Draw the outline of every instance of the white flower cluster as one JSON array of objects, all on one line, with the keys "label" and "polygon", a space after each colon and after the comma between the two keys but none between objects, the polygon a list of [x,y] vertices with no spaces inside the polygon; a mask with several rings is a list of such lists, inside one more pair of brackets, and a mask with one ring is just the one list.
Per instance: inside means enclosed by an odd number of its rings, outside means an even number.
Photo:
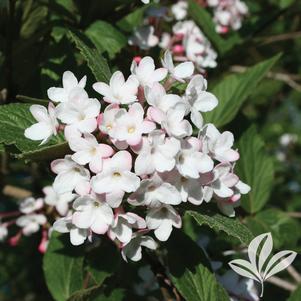
[{"label": "white flower cluster", "polygon": [[45,252],[47,247],[48,241],[52,230],[50,224],[54,217],[58,216],[66,216],[70,210],[69,204],[80,195],[70,192],[59,194],[56,192],[52,186],[47,186],[43,188],[44,197],[35,198],[33,197],[28,197],[22,200],[17,211],[0,212],[0,217],[2,218],[2,222],[0,222],[0,241],[4,241],[9,235],[9,227],[15,225],[21,229],[16,234],[16,235],[9,237],[9,242],[11,246],[17,245],[22,236],[30,236],[35,233],[36,233],[42,229],[42,237],[38,249],[41,253]]},{"label": "white flower cluster", "polygon": [[[100,235],[106,234],[121,248],[123,258],[138,261],[141,257],[141,246],[155,250],[157,244],[151,236],[147,235],[153,230],[156,238],[161,241],[167,241],[174,227],[180,228],[182,223],[178,208],[181,203],[189,202],[197,206],[214,199],[219,207],[225,214],[233,215],[241,195],[246,193],[250,190],[249,186],[241,182],[233,171],[234,163],[240,156],[233,148],[234,138],[231,132],[220,133],[213,124],[203,124],[202,113],[213,110],[218,104],[216,97],[207,91],[207,82],[202,75],[194,74],[194,65],[190,62],[185,62],[175,66],[170,52],[166,52],[162,61],[164,67],[156,69],[154,61],[151,57],[143,57],[139,63],[133,62],[131,68],[131,75],[126,79],[120,70],[112,75],[109,84],[99,81],[92,86],[102,97],[101,101],[89,98],[85,89],[85,78],[78,82],[74,75],[69,70],[63,74],[63,88],[49,88],[48,97],[59,105],[50,104],[52,117],[45,112],[45,108],[33,105],[31,110],[38,122],[24,132],[29,139],[47,141],[50,132],[41,133],[43,128],[53,128],[52,134],[56,134],[59,120],[60,128],[64,127],[65,137],[73,153],[52,162],[51,167],[56,176],[53,185],[53,190],[46,191],[49,204],[55,199],[64,199],[57,208],[58,212],[66,213],[68,205],[72,203],[72,208],[67,216],[56,221],[53,226],[56,231],[70,234],[71,243],[75,245],[82,244],[87,238],[91,240],[93,233]],[[173,94],[171,89],[178,81],[187,85],[183,95]]]},{"label": "white flower cluster", "polygon": [[[206,68],[215,68],[217,64],[216,62],[217,54],[209,41],[193,20],[186,20],[188,7],[188,1],[178,1],[177,3],[172,5],[170,8],[162,7],[155,9],[148,9],[146,15],[143,26],[137,28],[133,34],[129,39],[129,44],[138,46],[140,49],[147,50],[157,45],[164,49],[169,49],[173,53],[175,61],[184,61],[188,60],[192,61],[199,70]],[[166,23],[170,23],[171,20],[172,28],[170,32],[161,30],[166,30],[166,26],[162,26]]]},{"label": "white flower cluster", "polygon": [[248,7],[243,1],[239,0],[207,0],[208,6],[213,8],[214,17],[214,21],[216,24],[216,31],[219,33],[224,34],[232,30],[237,30],[241,28],[243,19],[248,13]]}]

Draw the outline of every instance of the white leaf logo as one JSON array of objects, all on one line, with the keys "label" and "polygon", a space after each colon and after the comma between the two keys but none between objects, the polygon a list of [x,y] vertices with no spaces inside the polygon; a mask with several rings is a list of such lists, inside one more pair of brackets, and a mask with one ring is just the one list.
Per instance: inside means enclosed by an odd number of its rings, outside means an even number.
[{"label": "white leaf logo", "polygon": [[230,267],[238,274],[251,279],[260,283],[261,285],[261,297],[263,296],[264,286],[264,281],[272,276],[277,273],[287,268],[294,260],[297,254],[296,252],[288,250],[278,252],[268,260],[272,252],[273,246],[273,242],[271,233],[265,233],[260,235],[253,239],[249,245],[248,249],[248,253],[249,261],[241,259],[233,260],[229,263]]}]

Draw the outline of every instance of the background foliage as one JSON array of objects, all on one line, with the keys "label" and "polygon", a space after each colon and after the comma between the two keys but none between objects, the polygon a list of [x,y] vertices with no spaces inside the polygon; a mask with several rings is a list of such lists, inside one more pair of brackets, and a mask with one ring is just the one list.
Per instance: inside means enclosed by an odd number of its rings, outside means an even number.
[{"label": "background foliage", "polygon": [[[301,171],[300,157],[301,119],[300,101],[301,85],[301,17],[301,7],[298,0],[246,1],[251,12],[242,29],[223,38],[215,32],[210,13],[196,5],[194,1],[190,0],[190,15],[204,31],[219,53],[218,68],[208,71],[209,89],[221,100],[218,108],[205,116],[206,121],[213,122],[222,129],[229,129],[234,133],[241,157],[237,167],[240,177],[252,187],[252,191],[242,199],[242,207],[237,209],[237,219],[233,221],[219,214],[213,214],[207,206],[199,212],[187,211],[185,217],[185,234],[175,231],[170,242],[159,251],[171,280],[183,297],[188,301],[203,300],[228,300],[227,294],[211,272],[209,259],[222,261],[226,271],[229,258],[222,255],[225,250],[238,250],[249,242],[253,236],[265,232],[272,232],[276,250],[283,248],[300,252],[301,224]],[[1,186],[10,185],[26,188],[38,195],[51,178],[48,161],[64,154],[68,149],[62,137],[53,138],[47,146],[39,147],[37,143],[24,139],[23,131],[33,121],[28,109],[30,103],[46,104],[46,88],[60,85],[61,74],[69,69],[79,76],[88,74],[89,87],[95,80],[108,81],[111,72],[117,68],[126,72],[134,56],[147,53],[128,46],[127,41],[130,32],[142,22],[145,7],[140,1],[124,0],[85,1],[81,0],[0,0],[0,120]],[[42,255],[37,252],[37,241],[34,236],[21,242],[17,247],[0,246],[0,300],[92,300],[143,300],[147,297],[157,297],[160,301],[164,286],[158,277],[158,285],[146,285],[147,296],[140,297],[137,287],[142,286],[141,269],[148,269],[149,273],[160,274],[162,270],[162,262],[154,262],[153,254],[149,254],[138,264],[126,264],[120,260],[120,256],[108,242],[101,242],[102,247],[87,254],[82,248],[65,247],[64,238],[54,234],[42,266]],[[291,293],[272,284],[267,284],[264,300],[301,300],[301,287]],[[2,194],[0,201],[0,210],[16,208],[17,200]],[[210,239],[205,253],[196,243],[205,237]],[[295,134],[297,140],[283,144],[283,134]],[[301,272],[301,263],[298,257],[293,265]],[[160,53],[156,48],[149,53],[159,59]],[[280,276],[289,281],[290,275],[284,271]]]}]

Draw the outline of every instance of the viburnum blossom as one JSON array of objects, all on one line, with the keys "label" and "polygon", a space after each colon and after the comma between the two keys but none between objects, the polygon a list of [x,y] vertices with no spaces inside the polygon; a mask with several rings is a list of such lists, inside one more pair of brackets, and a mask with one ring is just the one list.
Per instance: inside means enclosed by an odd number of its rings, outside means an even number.
[{"label": "viburnum blossom", "polygon": [[50,139],[52,135],[57,135],[57,130],[59,123],[58,123],[54,105],[51,103],[48,104],[48,110],[44,107],[40,105],[33,105],[30,107],[30,111],[33,116],[39,123],[34,124],[25,130],[24,134],[26,138],[37,141],[42,140],[41,145],[46,143]]},{"label": "viburnum blossom", "polygon": [[[157,244],[154,238],[165,242],[172,233],[173,228],[182,228],[182,211],[179,207],[183,202],[188,206],[205,206],[209,202],[214,202],[223,213],[231,216],[235,214],[234,208],[238,206],[241,195],[249,192],[250,187],[241,181],[234,171],[234,164],[239,158],[238,150],[233,149],[234,139],[233,134],[227,131],[220,133],[213,124],[205,124],[201,114],[213,110],[218,104],[217,98],[207,90],[207,82],[201,74],[195,74],[196,69],[189,61],[174,65],[171,53],[166,52],[162,62],[165,67],[157,68],[152,57],[145,57],[132,63],[131,70],[132,74],[126,81],[121,71],[116,71],[112,76],[109,83],[97,82],[92,87],[103,96],[98,100],[89,98],[88,94],[70,74],[72,84],[65,84],[66,78],[64,73],[63,90],[68,88],[66,101],[58,103],[55,109],[61,122],[59,127],[64,134],[71,151],[62,159],[52,161],[51,168],[56,175],[53,185],[44,188],[45,197],[40,200],[30,199],[23,202],[20,208],[24,214],[18,218],[17,223],[23,230],[24,236],[37,231],[42,225],[44,234],[48,226],[44,214],[46,207],[58,213],[52,229],[62,233],[69,233],[71,243],[76,246],[92,240],[97,236],[105,235],[118,246],[124,259],[140,260],[142,255],[142,247],[156,250]],[[173,90],[173,84],[181,83],[184,88]]]},{"label": "viburnum blossom", "polygon": [[222,34],[229,32],[229,30],[238,30],[242,25],[242,21],[244,17],[248,14],[248,7],[243,1],[239,0],[207,0],[208,5],[213,8],[214,17],[214,21],[216,24],[216,31]]}]

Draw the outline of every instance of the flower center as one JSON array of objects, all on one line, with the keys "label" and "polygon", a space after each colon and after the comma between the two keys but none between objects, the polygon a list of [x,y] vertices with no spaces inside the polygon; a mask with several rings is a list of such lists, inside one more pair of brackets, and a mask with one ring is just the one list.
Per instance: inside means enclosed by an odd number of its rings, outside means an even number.
[{"label": "flower center", "polygon": [[96,201],[95,200],[93,204],[94,206],[95,207],[100,207],[100,203]]},{"label": "flower center", "polygon": [[118,172],[114,172],[113,175],[113,177],[120,177],[122,175]]},{"label": "flower center", "polygon": [[135,130],[135,127],[133,126],[128,128],[128,133],[132,134]]}]

